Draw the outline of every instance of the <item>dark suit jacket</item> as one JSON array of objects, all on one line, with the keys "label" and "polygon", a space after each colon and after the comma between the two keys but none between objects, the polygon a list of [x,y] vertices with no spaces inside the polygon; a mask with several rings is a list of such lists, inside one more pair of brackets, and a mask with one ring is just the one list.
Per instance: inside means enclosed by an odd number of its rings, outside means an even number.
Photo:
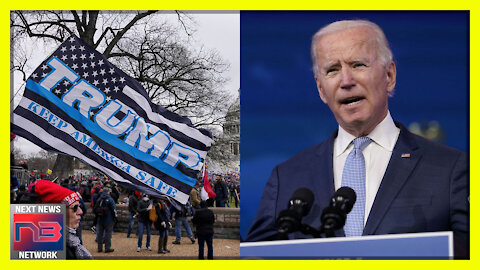
[{"label": "dark suit jacket", "polygon": [[[373,235],[422,232],[453,231],[456,239],[461,239],[460,246],[465,247],[468,237],[468,211],[469,213],[467,162],[465,153],[427,140],[411,133],[400,124],[395,123],[401,130],[386,171],[376,196],[362,235]],[[247,235],[245,241],[274,240],[277,233],[275,221],[280,211],[286,209],[288,201],[295,190],[301,187],[307,187],[314,193],[315,199],[309,214],[302,219],[303,223],[319,229],[321,222],[320,217],[323,209],[328,206],[330,199],[334,193],[333,162],[333,147],[337,131],[329,139],[300,153],[275,167],[263,193],[259,209]],[[291,239],[312,238],[299,232],[295,232],[287,236]],[[343,229],[335,232],[336,236],[345,236]],[[401,157],[407,152],[411,157]]]}]

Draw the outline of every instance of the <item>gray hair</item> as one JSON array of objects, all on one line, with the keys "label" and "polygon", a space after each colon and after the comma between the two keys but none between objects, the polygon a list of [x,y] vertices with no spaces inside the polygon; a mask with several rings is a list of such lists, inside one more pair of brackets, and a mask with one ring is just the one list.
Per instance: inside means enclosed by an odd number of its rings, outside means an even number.
[{"label": "gray hair", "polygon": [[316,47],[318,42],[324,35],[335,32],[354,28],[359,27],[367,27],[374,31],[378,47],[377,48],[377,55],[384,66],[387,66],[393,59],[393,55],[390,49],[388,41],[382,29],[376,24],[372,22],[365,20],[345,20],[341,21],[337,21],[325,26],[316,32],[312,38],[311,49],[311,55],[313,66],[313,71],[316,76],[319,71],[317,62]]}]

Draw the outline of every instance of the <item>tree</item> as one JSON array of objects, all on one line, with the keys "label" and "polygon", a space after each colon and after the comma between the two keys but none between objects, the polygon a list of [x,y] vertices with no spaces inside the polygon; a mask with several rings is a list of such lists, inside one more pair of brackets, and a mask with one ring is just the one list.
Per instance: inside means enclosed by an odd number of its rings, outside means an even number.
[{"label": "tree", "polygon": [[28,165],[30,170],[37,170],[41,172],[46,173],[48,169],[52,169],[56,160],[56,155],[57,154],[43,150],[38,153],[32,155],[26,159]]},{"label": "tree", "polygon": [[[227,108],[222,104],[231,97],[222,89],[225,80],[221,75],[228,67],[216,52],[200,50],[196,51],[190,47],[189,40],[181,37],[175,29],[166,22],[161,22],[161,15],[153,11],[120,12],[86,11],[13,11],[11,15],[12,45],[14,50],[19,52],[13,60],[12,72],[21,72],[24,82],[28,73],[28,55],[21,45],[26,38],[32,38],[44,44],[52,44],[56,47],[74,33],[105,56],[110,61],[143,84],[153,102],[163,106],[170,110],[190,118],[194,125],[206,127],[221,126]],[[54,167],[57,176],[66,177],[73,169],[73,158],[59,155]],[[177,11],[178,20],[188,37],[194,33],[190,24],[191,18]]]},{"label": "tree", "polygon": [[26,155],[23,153],[21,151],[18,147],[13,146],[13,149],[11,149],[11,166],[17,166],[19,162],[20,161],[26,159]]},{"label": "tree", "polygon": [[143,84],[153,102],[160,105],[169,110],[190,118],[196,127],[204,126],[221,125],[227,110],[226,101],[232,98],[221,88],[226,81],[222,74],[228,67],[215,51],[205,52],[202,47],[199,51],[191,51],[187,45],[188,41],[175,34],[176,30],[166,23],[156,25],[145,25],[141,31],[137,31],[137,35],[125,39],[117,45],[120,52],[111,54],[113,63],[134,76],[137,80]]}]

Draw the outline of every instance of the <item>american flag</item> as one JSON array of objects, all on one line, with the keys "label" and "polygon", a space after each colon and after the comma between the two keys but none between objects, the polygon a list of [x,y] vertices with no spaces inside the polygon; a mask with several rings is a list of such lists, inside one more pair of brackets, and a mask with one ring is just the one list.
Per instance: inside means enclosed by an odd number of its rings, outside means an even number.
[{"label": "american flag", "polygon": [[71,36],[49,57],[34,71],[28,80],[22,100],[14,111],[13,132],[33,142],[45,149],[74,156],[100,170],[125,187],[142,191],[153,196],[167,196],[185,204],[192,187],[195,183],[197,174],[202,168],[206,154],[212,143],[211,133],[207,130],[194,128],[190,120],[151,103],[147,93],[141,84],[109,62],[103,55],[75,36]]}]

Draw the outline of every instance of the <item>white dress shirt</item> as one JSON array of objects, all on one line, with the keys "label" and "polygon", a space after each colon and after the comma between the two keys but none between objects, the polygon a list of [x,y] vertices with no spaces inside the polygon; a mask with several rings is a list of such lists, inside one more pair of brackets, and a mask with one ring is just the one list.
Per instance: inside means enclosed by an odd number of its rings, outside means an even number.
[{"label": "white dress shirt", "polygon": [[[368,136],[372,141],[363,151],[365,161],[366,175],[366,182],[365,189],[366,193],[364,225],[365,225],[377,192],[386,170],[394,147],[398,138],[400,131],[395,125],[389,111],[385,118]],[[341,187],[343,169],[348,155],[353,148],[352,141],[356,138],[347,132],[340,126],[339,131],[334,143],[334,158],[333,163],[335,191]]]}]

